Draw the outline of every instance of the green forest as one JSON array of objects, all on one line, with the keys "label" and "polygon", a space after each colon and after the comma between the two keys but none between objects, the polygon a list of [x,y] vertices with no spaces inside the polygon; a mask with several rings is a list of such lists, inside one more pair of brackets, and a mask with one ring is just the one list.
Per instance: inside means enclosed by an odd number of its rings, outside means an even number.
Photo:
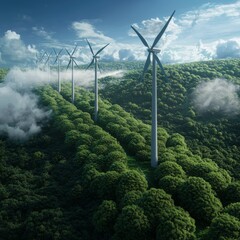
[{"label": "green forest", "polygon": [[[157,168],[150,168],[151,135],[151,71],[146,72],[144,81],[138,80],[142,70],[142,63],[128,63],[126,72],[122,78],[107,77],[100,80],[99,116],[97,122],[93,122],[94,104],[93,89],[86,89],[82,87],[76,87],[74,106],[71,102],[71,83],[64,82],[61,94],[56,91],[56,84],[35,88],[34,92],[39,98],[39,104],[42,108],[51,110],[51,117],[42,127],[42,131],[25,142],[15,142],[2,135],[0,139],[0,239],[7,240],[97,240],[136,240],[240,240],[240,125],[239,121],[240,113],[234,108],[230,112],[229,105],[225,108],[216,104],[198,112],[195,95],[199,85],[218,79],[225,79],[234,86],[240,86],[240,60],[216,60],[207,62],[201,62],[164,66],[167,78],[158,70],[158,138],[159,164]],[[0,81],[4,81],[7,70],[1,69],[0,74]],[[122,63],[116,63],[117,70],[124,68]],[[227,87],[220,80],[215,82]],[[115,65],[107,67],[106,63],[106,68],[113,69]]]}]

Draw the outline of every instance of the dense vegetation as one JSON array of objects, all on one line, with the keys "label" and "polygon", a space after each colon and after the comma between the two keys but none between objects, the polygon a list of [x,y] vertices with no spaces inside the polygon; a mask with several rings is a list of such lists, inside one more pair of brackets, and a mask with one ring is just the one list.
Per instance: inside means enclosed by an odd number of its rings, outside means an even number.
[{"label": "dense vegetation", "polygon": [[0,82],[2,82],[8,71],[8,69],[1,69],[0,67]]},{"label": "dense vegetation", "polygon": [[[167,239],[171,240],[188,239],[240,239],[240,183],[237,168],[240,164],[239,155],[239,126],[235,117],[228,119],[225,115],[216,117],[214,112],[203,117],[196,112],[189,97],[201,71],[207,73],[211,77],[216,75],[212,69],[219,66],[218,75],[224,68],[235,69],[226,77],[235,82],[239,81],[238,61],[223,61],[218,62],[199,63],[169,66],[166,73],[174,77],[166,83],[159,79],[159,112],[159,166],[155,169],[149,168],[150,146],[149,106],[150,102],[150,73],[147,74],[147,82],[137,83],[138,72],[130,72],[123,80],[103,79],[102,97],[99,103],[99,118],[97,123],[92,122],[94,97],[92,92],[80,88],[76,89],[76,105],[71,104],[71,86],[67,84],[63,85],[62,96],[49,85],[35,90],[39,96],[41,106],[52,110],[51,119],[44,127],[42,132],[25,143],[14,143],[2,136],[0,144],[0,235],[3,240],[40,239],[111,239],[115,240],[122,239]],[[187,118],[194,123],[194,129],[189,125],[181,125]],[[229,133],[221,138],[219,136],[220,129]],[[161,94],[166,86],[168,95],[165,99]],[[176,103],[170,103],[175,98]],[[187,76],[186,82],[182,80]]]},{"label": "dense vegetation", "polygon": [[[203,82],[207,82],[216,78],[222,78],[239,85],[240,83],[240,60],[220,60],[207,62],[165,66],[168,79],[158,72],[158,118],[159,126],[163,127],[170,133],[179,133],[184,136],[188,145],[194,153],[203,157],[212,159],[220,166],[230,171],[236,178],[240,179],[240,163],[239,159],[240,153],[238,146],[240,145],[240,132],[239,113],[230,115],[218,108],[212,108],[204,113],[198,112],[194,105],[194,99],[193,94],[196,86]],[[101,90],[102,95],[113,103],[119,104],[125,109],[133,114],[136,118],[141,119],[146,123],[150,123],[151,117],[151,77],[150,70],[145,76],[145,82],[140,82],[136,80],[139,79],[139,71],[126,74],[125,78],[118,81],[111,81],[103,80],[105,88]]]}]

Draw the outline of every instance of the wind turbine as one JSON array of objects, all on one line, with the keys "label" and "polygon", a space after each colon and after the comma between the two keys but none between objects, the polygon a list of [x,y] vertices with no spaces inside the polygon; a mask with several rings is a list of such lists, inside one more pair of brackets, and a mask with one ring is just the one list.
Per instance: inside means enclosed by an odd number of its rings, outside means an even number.
[{"label": "wind turbine", "polygon": [[41,54],[36,53],[36,57],[34,61],[37,67],[38,67],[38,63],[39,63],[42,57],[42,56],[39,55]]},{"label": "wind turbine", "polygon": [[60,55],[63,49],[62,49],[57,53],[55,49],[53,49],[56,56],[56,58],[53,64],[53,65],[57,63],[58,67],[58,92],[60,93],[61,92],[61,88],[60,75]]},{"label": "wind turbine", "polygon": [[51,80],[50,77],[51,77],[50,72],[50,66],[49,62],[52,54],[51,51],[48,55],[48,53],[46,53],[47,59],[45,62],[44,66],[46,66],[47,64],[48,68],[46,69],[48,69],[48,73],[49,81]]},{"label": "wind turbine", "polygon": [[88,40],[86,38],[86,40],[88,44],[93,57],[92,60],[88,66],[87,69],[92,65],[95,63],[95,104],[94,119],[95,123],[97,121],[98,113],[98,83],[97,72],[98,68],[100,70],[98,63],[99,58],[101,58],[97,55],[106,48],[109,44],[109,43],[96,52],[96,54],[94,54],[93,50]]},{"label": "wind turbine", "polygon": [[147,42],[139,32],[132,26],[130,27],[133,29],[140,39],[144,46],[146,46],[148,50],[148,56],[144,66],[143,75],[141,76],[144,76],[144,74],[147,70],[151,62],[151,55],[152,57],[152,119],[151,138],[151,166],[153,167],[157,167],[158,161],[158,150],[157,119],[157,76],[156,61],[163,73],[166,75],[163,66],[160,61],[157,55],[160,51],[160,50],[155,48],[155,47],[161,38],[163,34],[167,28],[175,12],[176,11],[174,11],[160,32],[155,39],[151,47],[149,46]]},{"label": "wind turbine", "polygon": [[77,44],[71,54],[70,53],[66,48],[66,50],[68,54],[70,59],[68,64],[67,69],[68,69],[71,63],[72,73],[72,103],[74,103],[75,99],[75,87],[74,80],[73,76],[74,64],[79,68],[79,67],[75,60],[73,59],[75,59],[74,54],[77,48]]},{"label": "wind turbine", "polygon": [[41,55],[41,53],[37,54],[36,52],[36,58],[35,62],[38,68],[39,68],[39,65],[43,60],[45,56],[45,54],[47,54],[45,50]]}]

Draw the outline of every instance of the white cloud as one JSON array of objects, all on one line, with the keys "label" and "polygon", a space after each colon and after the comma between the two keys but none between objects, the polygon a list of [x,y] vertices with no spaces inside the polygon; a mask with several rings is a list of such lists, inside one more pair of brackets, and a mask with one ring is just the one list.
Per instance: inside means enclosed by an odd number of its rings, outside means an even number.
[{"label": "white cloud", "polygon": [[208,22],[213,19],[216,18],[220,17],[231,18],[233,20],[240,16],[240,1],[236,1],[235,3],[227,4],[206,4],[202,5],[199,9],[193,11],[189,11],[182,15],[180,19],[179,18],[179,23],[184,26],[194,26],[203,22]]},{"label": "white cloud", "polygon": [[50,116],[50,112],[40,108],[38,105],[38,97],[31,92],[31,88],[34,86],[46,83],[50,83],[49,82],[48,74],[37,69],[36,70],[30,69],[32,70],[27,69],[24,71],[19,68],[12,68],[8,73],[3,84],[0,85],[0,134],[6,135],[10,138],[16,140],[25,140],[42,130],[41,129],[41,123]]},{"label": "white cloud", "polygon": [[[227,4],[205,4],[193,11],[189,11],[179,16],[175,15],[168,27],[159,44],[161,51],[160,56],[163,62],[173,63],[197,61],[204,60],[208,60],[216,58],[235,57],[239,57],[239,45],[240,41],[236,40],[236,36],[239,36],[240,17],[240,1],[236,1],[235,3]],[[158,18],[153,18],[144,20],[140,23],[135,23],[134,25],[145,38],[154,39],[161,29],[168,18],[165,16],[164,21]],[[129,35],[137,37],[133,30],[129,31]],[[139,48],[144,49],[139,39]]]},{"label": "white cloud", "polygon": [[199,113],[216,112],[224,114],[229,115],[239,114],[240,110],[240,100],[238,96],[239,87],[228,81],[224,79],[215,79],[210,81],[199,84],[196,88],[193,95],[194,97],[194,104]]},{"label": "white cloud", "polygon": [[78,21],[72,23],[72,25],[73,30],[74,30],[79,38],[88,38],[100,41],[110,42],[114,41],[113,39],[109,37],[104,35],[101,31],[96,30],[94,26],[90,23],[83,21],[76,22]]},{"label": "white cloud", "polygon": [[[135,24],[132,25],[142,34],[144,38],[155,39],[158,34],[161,30],[165,24],[169,17],[165,17],[164,20],[162,20],[158,18],[153,18],[141,21],[141,25]],[[162,44],[160,45],[165,45],[163,46],[169,45],[172,41],[177,39],[179,34],[182,32],[181,28],[176,22],[174,17],[173,17],[161,39]],[[135,37],[137,36],[135,32],[131,29],[129,32],[129,36],[133,36]]]},{"label": "white cloud", "polygon": [[32,27],[33,32],[38,36],[44,38],[46,40],[52,40],[52,33],[48,33],[44,28],[45,27],[39,27],[41,28],[34,26],[36,27]]},{"label": "white cloud", "polygon": [[41,128],[39,125],[39,121],[41,121],[49,116],[49,112],[44,111],[37,106],[37,98],[35,95],[27,94],[22,94],[12,89],[7,86],[2,86],[0,89],[0,133],[7,134],[9,138],[19,140],[24,140],[34,134],[40,132]]},{"label": "white cloud", "polygon": [[37,51],[35,46],[33,45],[28,45],[27,47],[21,39],[20,35],[14,31],[8,30],[2,38],[0,38],[0,51],[2,62],[6,65],[10,66],[14,64],[18,64],[23,65],[32,62],[35,57],[35,55]]},{"label": "white cloud", "polygon": [[216,47],[216,58],[221,58],[219,59],[228,58],[239,58],[240,56],[240,41],[234,40],[228,40],[230,41],[226,41],[219,43]]},{"label": "white cloud", "polygon": [[[93,69],[85,70],[80,70],[76,69],[74,70],[74,74],[75,84],[77,85],[86,87],[93,86],[94,86],[94,82],[95,74]],[[98,77],[99,79],[102,78],[109,76],[116,77],[122,77],[124,73],[124,71],[120,70],[116,71],[110,71],[98,72]],[[70,82],[72,71],[70,70],[66,70],[61,73],[61,78],[65,81],[66,81]]]},{"label": "white cloud", "polygon": [[182,34],[179,35],[179,39],[182,39],[181,43],[185,43],[192,44],[197,41],[201,39],[207,42],[217,41],[215,40],[222,39],[227,40],[234,37],[240,34],[238,30],[240,23],[240,1],[230,4],[206,4],[194,11],[189,11],[181,15],[177,21],[177,22],[182,28]]},{"label": "white cloud", "polygon": [[7,40],[20,40],[20,35],[13,31],[9,30],[5,32],[5,34],[4,38]]}]

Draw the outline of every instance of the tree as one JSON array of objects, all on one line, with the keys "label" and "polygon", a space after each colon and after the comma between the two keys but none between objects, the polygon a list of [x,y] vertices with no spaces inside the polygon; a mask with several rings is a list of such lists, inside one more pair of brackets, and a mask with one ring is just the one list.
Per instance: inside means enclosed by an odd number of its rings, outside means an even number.
[{"label": "tree", "polygon": [[86,145],[91,146],[91,145],[93,141],[93,137],[91,135],[83,133],[84,132],[78,131],[80,135],[78,139],[78,145]]},{"label": "tree", "polygon": [[125,194],[125,195],[121,201],[121,205],[120,203],[121,207],[123,207],[129,205],[133,205],[137,204],[137,201],[141,198],[143,193],[141,191],[135,190],[133,191],[131,191]]},{"label": "tree", "polygon": [[143,193],[143,196],[139,199],[138,204],[144,211],[145,214],[148,218],[150,222],[153,229],[158,225],[159,221],[159,217],[162,213],[164,211],[168,208],[173,206],[173,201],[170,195],[167,194],[164,190],[160,189],[151,188],[151,189]]},{"label": "tree", "polygon": [[168,147],[174,147],[179,145],[185,147],[187,147],[185,140],[185,138],[181,135],[177,133],[172,134],[167,140],[166,145]]},{"label": "tree", "polygon": [[79,144],[78,143],[79,138],[80,140],[81,134],[79,131],[75,130],[71,130],[67,132],[66,131],[65,138],[65,144],[66,142],[67,146],[71,147],[75,147]]},{"label": "tree", "polygon": [[126,154],[122,151],[119,150],[121,149],[117,149],[114,151],[109,152],[106,156],[106,164],[109,166],[111,163],[118,162],[126,163],[127,158]]},{"label": "tree", "polygon": [[240,202],[240,181],[235,181],[237,182],[230,183],[226,189],[225,190],[223,194],[223,197],[222,198],[224,203],[227,204],[236,202]]},{"label": "tree", "polygon": [[238,218],[239,222],[240,220],[240,202],[236,202],[238,203],[232,203],[224,208],[223,212],[233,216],[237,218]]},{"label": "tree", "polygon": [[176,162],[176,155],[175,157],[174,152],[168,149],[164,152],[161,152],[160,155],[160,161],[162,162],[169,161]]},{"label": "tree", "polygon": [[136,239],[143,240],[147,239],[147,237],[149,233],[150,225],[148,219],[145,215],[143,210],[139,207],[135,205],[128,205],[123,208],[121,213],[118,217],[116,223],[114,227],[115,231],[115,238],[113,239],[119,240],[123,239],[130,240]]},{"label": "tree", "polygon": [[127,167],[126,163],[125,163],[121,161],[114,161],[110,166],[109,171],[115,171],[121,173],[122,173],[126,171],[127,171]]},{"label": "tree", "polygon": [[179,195],[180,191],[179,190],[185,181],[185,180],[179,177],[169,176],[165,176],[159,180],[159,187],[161,188],[169,194],[172,195],[173,199],[178,202],[179,202]]},{"label": "tree", "polygon": [[195,232],[196,228],[194,219],[190,217],[190,216],[187,212],[180,208],[172,207],[165,209],[159,217],[159,224],[157,228],[157,234],[156,239],[159,240],[180,240],[178,239],[185,240],[192,240],[196,239]]},{"label": "tree", "polygon": [[221,239],[224,240],[230,240],[228,239],[235,240],[239,240],[240,238],[240,223],[239,219],[235,218],[235,217],[230,215],[226,213],[222,213],[224,214],[221,214],[212,221],[208,234],[206,235],[206,239],[217,240]]},{"label": "tree", "polygon": [[93,193],[95,193],[102,199],[109,199],[113,200],[115,199],[115,195],[116,189],[120,175],[120,174],[114,171],[109,171],[105,173],[100,173],[99,175],[95,177],[91,184],[90,189],[91,189]]},{"label": "tree", "polygon": [[219,199],[215,197],[210,184],[203,179],[198,177],[189,177],[183,184],[180,189],[180,193],[179,195],[181,206],[183,206],[191,215],[193,217],[197,220],[204,224],[209,224],[213,218],[217,215],[222,208],[222,205]]},{"label": "tree", "polygon": [[93,224],[95,228],[98,232],[109,234],[112,234],[113,230],[113,227],[117,217],[118,213],[117,207],[115,202],[110,200],[104,200],[98,207],[96,211],[94,212],[93,217]]},{"label": "tree", "polygon": [[154,170],[155,179],[158,181],[162,178],[166,176],[170,176],[179,177],[184,179],[186,176],[185,172],[184,171],[180,165],[175,162],[170,161],[166,161],[164,162],[159,164],[155,171]]},{"label": "tree", "polygon": [[189,175],[203,178],[205,180],[210,183],[213,189],[214,190],[218,193],[221,193],[228,185],[231,181],[231,177],[229,175],[225,170],[218,168],[218,166],[213,162],[202,162],[194,165],[192,167],[189,172]]},{"label": "tree", "polygon": [[142,192],[146,191],[148,184],[146,179],[144,175],[141,174],[135,170],[129,170],[129,171],[122,173],[119,179],[119,180],[116,191],[118,200],[119,199],[120,201],[128,191],[138,190]]},{"label": "tree", "polygon": [[96,169],[96,165],[94,164],[85,164],[83,169],[81,178],[83,183],[85,187],[89,187],[92,181],[100,174],[98,170]]},{"label": "tree", "polygon": [[[58,240],[66,238],[71,237],[71,231],[63,219],[63,214],[61,210],[59,209],[45,209],[41,211],[35,211],[31,212],[26,220],[26,225],[24,235],[24,239],[54,239]],[[69,231],[70,230],[70,234]]]}]

